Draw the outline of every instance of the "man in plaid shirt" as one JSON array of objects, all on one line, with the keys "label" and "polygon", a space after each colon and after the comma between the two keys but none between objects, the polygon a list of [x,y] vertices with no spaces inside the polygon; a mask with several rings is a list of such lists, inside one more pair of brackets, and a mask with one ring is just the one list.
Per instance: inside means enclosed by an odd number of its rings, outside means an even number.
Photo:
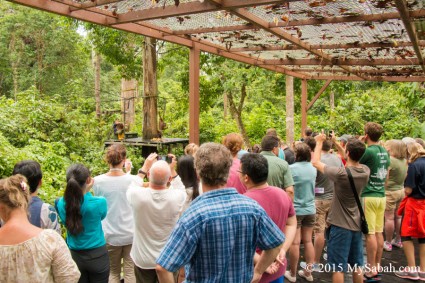
[{"label": "man in plaid shirt", "polygon": [[[223,145],[212,143],[206,143],[201,146],[195,155],[195,164],[196,170],[201,180],[204,194],[195,199],[191,205],[178,222],[161,254],[157,260],[157,265],[156,269],[161,283],[174,283],[173,272],[177,271],[181,266],[185,266],[186,282],[236,282],[241,283],[258,282],[266,269],[277,257],[285,237],[280,230],[267,215],[265,211],[253,200],[240,194],[233,188],[226,188],[226,183],[232,162],[231,154]],[[254,266],[253,260],[254,252],[257,247],[263,251],[260,261]]]}]

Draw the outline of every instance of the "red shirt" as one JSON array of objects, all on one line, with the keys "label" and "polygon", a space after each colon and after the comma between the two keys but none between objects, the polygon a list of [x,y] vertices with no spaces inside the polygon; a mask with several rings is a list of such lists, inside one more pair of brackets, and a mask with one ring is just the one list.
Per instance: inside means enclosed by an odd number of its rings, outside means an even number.
[{"label": "red shirt", "polygon": [[[295,210],[292,202],[290,198],[285,191],[276,187],[270,186],[263,189],[258,189],[248,190],[244,195],[249,197],[257,201],[259,205],[263,207],[263,208],[276,225],[280,228],[282,232],[285,232],[286,224],[288,218],[295,215]],[[278,271],[274,274],[270,275],[271,274],[264,273],[259,283],[265,283],[273,281],[281,277],[285,273],[286,267],[286,259],[285,261],[285,265],[281,266]]]}]

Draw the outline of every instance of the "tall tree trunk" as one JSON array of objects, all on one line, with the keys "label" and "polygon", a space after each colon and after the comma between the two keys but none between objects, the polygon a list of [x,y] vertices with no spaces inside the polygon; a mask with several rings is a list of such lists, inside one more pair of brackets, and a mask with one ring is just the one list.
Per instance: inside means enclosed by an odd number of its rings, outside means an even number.
[{"label": "tall tree trunk", "polygon": [[223,97],[223,115],[224,119],[227,119],[228,103],[228,98],[226,94]]},{"label": "tall tree trunk", "polygon": [[289,146],[293,146],[292,145],[294,141],[294,80],[292,76],[286,76],[286,141],[288,145]]},{"label": "tall tree trunk", "polygon": [[101,101],[100,97],[101,83],[101,68],[100,70],[101,59],[100,54],[94,50],[93,51],[93,63],[95,71],[95,93],[96,113],[96,117],[99,119],[101,116]]},{"label": "tall tree trunk", "polygon": [[240,100],[238,105],[236,105],[234,101],[233,96],[231,93],[226,93],[230,109],[231,112],[236,121],[239,130],[244,140],[245,145],[250,148],[250,141],[245,129],[242,119],[242,113],[244,101],[246,97],[247,93],[246,92],[246,85],[244,82],[241,87],[241,95]]},{"label": "tall tree trunk", "polygon": [[11,54],[13,54],[11,62],[12,72],[13,85],[14,95],[14,100],[17,101],[18,85],[18,79],[19,75],[18,70],[19,61],[16,50],[16,39],[15,34],[11,34],[11,40],[9,44],[9,49]]},{"label": "tall tree trunk", "polygon": [[157,96],[158,94],[157,89],[156,66],[157,68],[156,47],[156,39],[145,37],[143,53],[143,85],[144,89],[143,108],[143,139],[150,139],[158,137],[159,131],[158,133],[157,104]]},{"label": "tall tree trunk", "polygon": [[128,129],[135,123],[135,99],[137,96],[137,91],[138,83],[136,79],[127,80],[123,78],[121,84],[121,108],[123,123],[125,124],[125,128]]},{"label": "tall tree trunk", "polygon": [[35,84],[40,93],[44,92],[43,91],[43,75],[44,65],[45,49],[45,45],[43,37],[44,37],[44,32],[43,30],[35,37],[36,49],[37,67],[37,71],[35,79]]},{"label": "tall tree trunk", "polygon": [[334,110],[335,106],[334,97],[334,93],[332,90],[330,93],[330,106],[331,110]]}]

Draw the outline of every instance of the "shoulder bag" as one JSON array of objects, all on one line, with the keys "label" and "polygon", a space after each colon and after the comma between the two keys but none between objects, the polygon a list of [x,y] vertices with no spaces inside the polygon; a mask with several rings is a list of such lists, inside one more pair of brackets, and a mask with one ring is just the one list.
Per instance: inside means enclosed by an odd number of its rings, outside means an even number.
[{"label": "shoulder bag", "polygon": [[368,226],[363,209],[361,205],[359,197],[356,190],[353,178],[351,172],[347,167],[346,170],[350,184],[351,188],[355,198],[358,208],[360,212],[361,222],[361,230],[363,234],[367,235],[369,232]]}]

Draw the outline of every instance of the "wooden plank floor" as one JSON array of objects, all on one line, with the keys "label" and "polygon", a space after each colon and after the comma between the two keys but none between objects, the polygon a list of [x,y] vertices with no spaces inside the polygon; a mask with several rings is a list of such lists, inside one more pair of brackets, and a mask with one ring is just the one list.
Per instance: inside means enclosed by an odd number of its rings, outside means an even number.
[{"label": "wooden plank floor", "polygon": [[[391,263],[397,271],[399,267],[406,266],[407,262],[404,254],[403,249],[393,248],[393,251],[389,252],[384,251],[383,254],[382,266],[387,266],[388,269]],[[394,273],[383,273],[381,283],[391,283],[414,282],[423,282],[421,281],[413,281],[405,279],[400,278],[394,275]],[[321,273],[317,272],[313,272],[314,282],[323,283],[328,283],[332,282],[332,273],[327,273],[323,272]],[[419,266],[419,247],[416,240],[414,240],[415,246],[416,259],[417,259],[416,265]],[[344,282],[352,282],[352,277],[348,274],[346,274]],[[307,281],[297,276],[297,282],[303,283]],[[303,257],[303,251],[301,251],[299,256]],[[324,264],[327,262],[323,260],[322,263]],[[301,257],[300,261],[304,260]],[[364,254],[366,254],[365,249],[364,250]],[[290,281],[285,280],[286,283]],[[366,263],[366,257],[365,260]]]}]

